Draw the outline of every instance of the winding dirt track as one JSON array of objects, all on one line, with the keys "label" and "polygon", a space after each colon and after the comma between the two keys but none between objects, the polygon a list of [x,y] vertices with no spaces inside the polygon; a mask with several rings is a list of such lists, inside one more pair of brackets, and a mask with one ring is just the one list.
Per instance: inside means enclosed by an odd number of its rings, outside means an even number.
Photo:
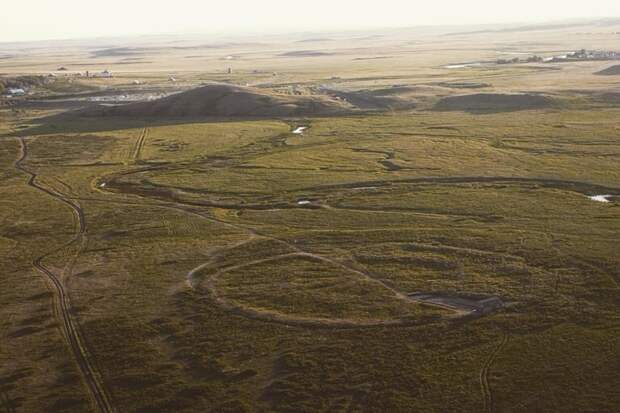
[{"label": "winding dirt track", "polygon": [[71,314],[72,309],[68,295],[60,278],[43,264],[45,258],[79,241],[84,237],[86,230],[85,217],[80,205],[66,198],[61,194],[42,186],[36,182],[37,174],[22,166],[28,155],[28,150],[26,142],[23,138],[19,138],[20,146],[20,157],[14,164],[15,168],[30,176],[26,184],[69,206],[75,215],[77,222],[77,232],[71,240],[57,248],[44,254],[33,260],[32,264],[35,269],[45,276],[46,280],[50,285],[54,293],[54,313],[61,323],[66,338],[86,383],[93,401],[98,411],[106,413],[114,411],[98,371],[91,361],[89,353],[85,345],[78,324],[73,318]]},{"label": "winding dirt track", "polygon": [[508,342],[508,335],[505,334],[500,343],[485,362],[483,365],[479,375],[480,386],[483,399],[484,412],[491,413],[495,411],[494,400],[489,380],[489,375],[490,369],[497,356]]}]

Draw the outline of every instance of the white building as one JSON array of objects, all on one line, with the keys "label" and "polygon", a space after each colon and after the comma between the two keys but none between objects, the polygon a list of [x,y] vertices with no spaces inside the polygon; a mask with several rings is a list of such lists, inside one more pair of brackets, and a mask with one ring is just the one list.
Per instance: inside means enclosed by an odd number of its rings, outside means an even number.
[{"label": "white building", "polygon": [[9,88],[7,93],[13,96],[21,96],[26,94],[25,90],[22,88]]}]

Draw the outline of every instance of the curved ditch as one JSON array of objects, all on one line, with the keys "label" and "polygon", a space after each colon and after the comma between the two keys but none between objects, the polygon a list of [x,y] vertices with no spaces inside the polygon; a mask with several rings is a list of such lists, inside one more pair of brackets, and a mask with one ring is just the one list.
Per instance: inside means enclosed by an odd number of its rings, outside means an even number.
[{"label": "curved ditch", "polygon": [[[415,185],[468,184],[534,184],[546,188],[558,189],[578,193],[586,196],[595,201],[606,203],[620,196],[620,189],[586,182],[537,178],[513,177],[487,177],[483,176],[463,177],[437,177],[357,182],[344,184],[312,186],[293,190],[282,190],[282,195],[292,198],[287,200],[266,200],[260,203],[251,201],[245,202],[223,202],[203,199],[199,200],[183,199],[183,192],[193,195],[212,195],[231,196],[231,193],[167,186],[141,182],[137,183],[123,181],[122,177],[138,173],[162,169],[164,166],[143,168],[119,174],[113,174],[99,180],[98,187],[122,193],[145,196],[166,201],[172,201],[194,206],[241,210],[263,210],[296,209],[300,208],[311,209],[328,208],[332,209],[355,210],[373,212],[407,212],[432,213],[432,211],[423,211],[413,208],[377,207],[350,207],[335,205],[328,205],[317,200],[318,196],[306,197],[299,197],[300,193],[323,192],[333,190],[352,190],[357,191],[369,189],[375,190],[402,185]],[[480,216],[473,214],[469,217],[492,222],[499,218],[492,216]],[[256,194],[244,194],[249,198]],[[596,195],[603,193],[607,195]]]}]

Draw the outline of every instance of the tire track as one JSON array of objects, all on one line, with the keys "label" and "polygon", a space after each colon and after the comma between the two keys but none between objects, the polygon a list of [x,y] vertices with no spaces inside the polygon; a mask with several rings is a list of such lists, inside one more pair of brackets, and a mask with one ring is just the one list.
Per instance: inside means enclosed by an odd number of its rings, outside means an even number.
[{"label": "tire track", "polygon": [[140,135],[136,141],[132,151],[131,158],[134,162],[138,162],[140,159],[141,152],[145,143],[145,141],[148,135],[148,128],[144,127]]},{"label": "tire track", "polygon": [[110,413],[114,411],[98,371],[92,363],[78,324],[73,318],[71,314],[72,309],[68,295],[60,278],[43,264],[44,259],[61,250],[83,239],[86,231],[85,217],[80,205],[66,198],[61,194],[40,185],[36,181],[38,175],[22,165],[28,155],[28,150],[26,142],[23,138],[18,138],[20,145],[20,157],[14,164],[15,168],[29,176],[27,185],[32,187],[69,206],[76,217],[77,225],[77,232],[71,240],[57,248],[44,254],[33,260],[32,265],[39,272],[44,275],[46,280],[54,292],[54,312],[61,322],[65,337],[73,353],[97,410],[106,413]]},{"label": "tire track", "polygon": [[500,352],[508,342],[508,335],[504,334],[500,343],[484,363],[479,374],[479,379],[483,401],[483,411],[487,413],[491,413],[495,411],[494,399],[489,380],[489,373],[493,363]]}]

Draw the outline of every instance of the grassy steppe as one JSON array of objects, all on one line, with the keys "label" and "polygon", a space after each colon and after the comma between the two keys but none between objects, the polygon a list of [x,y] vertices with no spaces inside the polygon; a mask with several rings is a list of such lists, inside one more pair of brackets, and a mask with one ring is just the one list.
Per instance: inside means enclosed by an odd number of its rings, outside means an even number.
[{"label": "grassy steppe", "polygon": [[[289,132],[297,122],[269,121],[201,122],[172,125],[91,125],[83,132],[61,132],[27,137],[29,155],[25,162],[43,185],[79,203],[85,214],[86,242],[59,250],[44,261],[62,274],[89,350],[118,411],[281,411],[614,411],[620,403],[618,372],[620,356],[620,258],[617,240],[620,229],[619,203],[596,203],[587,195],[620,193],[618,109],[594,111],[574,109],[487,114],[423,112],[300,120],[311,127],[300,137]],[[20,151],[16,138],[0,138],[2,183],[0,250],[3,264],[1,377],[0,390],[18,410],[84,411],[89,398],[50,309],[51,294],[31,267],[33,258],[71,238],[75,219],[67,207],[26,185],[26,177],[13,168]],[[504,310],[481,318],[463,319],[454,312],[403,300],[401,296],[416,291],[499,295],[507,304]]]}]

